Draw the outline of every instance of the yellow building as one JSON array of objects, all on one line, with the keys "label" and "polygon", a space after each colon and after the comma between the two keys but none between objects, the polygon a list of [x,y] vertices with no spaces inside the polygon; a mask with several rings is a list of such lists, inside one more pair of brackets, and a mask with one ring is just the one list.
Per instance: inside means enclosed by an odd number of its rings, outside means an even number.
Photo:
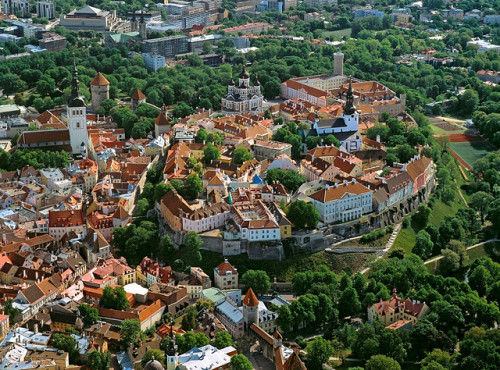
[{"label": "yellow building", "polygon": [[0,339],[3,339],[9,331],[10,327],[9,320],[9,315],[0,314]]}]

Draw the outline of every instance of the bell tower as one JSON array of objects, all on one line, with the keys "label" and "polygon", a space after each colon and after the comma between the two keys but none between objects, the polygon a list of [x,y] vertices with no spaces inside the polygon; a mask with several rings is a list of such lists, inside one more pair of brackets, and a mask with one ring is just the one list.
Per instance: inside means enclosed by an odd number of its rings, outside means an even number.
[{"label": "bell tower", "polygon": [[342,117],[347,127],[347,131],[358,131],[359,127],[359,115],[354,104],[354,98],[352,86],[352,79],[349,79],[349,86],[348,90],[346,94],[346,103],[343,108]]},{"label": "bell tower", "polygon": [[67,115],[70,140],[73,155],[80,154],[85,154],[88,143],[88,138],[86,114],[86,107],[84,99],[80,94],[79,87],[78,73],[76,68],[76,64],[74,59],[73,74],[71,85],[71,93],[67,105]]}]

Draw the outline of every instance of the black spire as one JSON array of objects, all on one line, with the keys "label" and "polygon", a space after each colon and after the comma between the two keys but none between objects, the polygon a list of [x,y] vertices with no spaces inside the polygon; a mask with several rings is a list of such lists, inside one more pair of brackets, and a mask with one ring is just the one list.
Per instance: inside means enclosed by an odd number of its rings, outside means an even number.
[{"label": "black spire", "polygon": [[349,82],[349,86],[348,90],[346,94],[346,103],[343,110],[345,115],[351,115],[355,113],[356,112],[356,108],[354,106],[354,100],[352,86],[352,80],[350,77]]},{"label": "black spire", "polygon": [[70,96],[68,100],[68,106],[71,107],[81,107],[85,105],[85,104],[81,95],[80,96],[79,87],[78,73],[77,71],[75,57],[73,57],[73,68],[72,75],[73,75],[71,83],[71,92]]},{"label": "black spire", "polygon": [[169,340],[166,351],[168,356],[172,356],[176,355],[178,347],[177,346],[175,342],[175,338],[173,330],[173,326],[174,322],[172,321],[170,324],[170,331]]},{"label": "black spire", "polygon": [[140,22],[143,23],[144,23],[144,12],[142,8],[141,11],[141,15]]},{"label": "black spire", "polygon": [[132,20],[132,22],[135,22],[136,20],[136,13],[135,9],[133,9]]}]

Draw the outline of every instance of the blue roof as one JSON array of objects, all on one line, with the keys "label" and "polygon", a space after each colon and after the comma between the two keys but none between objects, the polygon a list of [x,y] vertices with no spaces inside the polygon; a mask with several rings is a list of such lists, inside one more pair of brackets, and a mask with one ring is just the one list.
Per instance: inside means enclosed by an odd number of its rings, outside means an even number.
[{"label": "blue roof", "polygon": [[259,184],[263,182],[262,178],[260,176],[256,175],[255,175],[253,179],[253,184]]},{"label": "blue roof", "polygon": [[243,315],[241,311],[237,308],[227,301],[224,301],[224,302],[218,305],[216,309],[223,315],[229,319],[232,322],[236,324],[243,320]]},{"label": "blue roof", "polygon": [[126,352],[120,352],[122,353],[117,353],[116,356],[118,362],[122,370],[133,370],[133,364],[129,356]]}]

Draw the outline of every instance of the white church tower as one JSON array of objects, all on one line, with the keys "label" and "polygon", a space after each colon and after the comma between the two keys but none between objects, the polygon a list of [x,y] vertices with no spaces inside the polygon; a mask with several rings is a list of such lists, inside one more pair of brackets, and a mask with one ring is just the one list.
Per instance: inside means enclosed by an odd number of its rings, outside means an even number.
[{"label": "white church tower", "polygon": [[71,86],[71,94],[68,100],[67,109],[68,128],[69,130],[70,142],[72,149],[73,155],[80,154],[86,156],[88,142],[88,138],[86,114],[86,107],[84,99],[80,94],[79,89],[79,84],[78,75],[75,62],[74,61],[73,76]]}]

